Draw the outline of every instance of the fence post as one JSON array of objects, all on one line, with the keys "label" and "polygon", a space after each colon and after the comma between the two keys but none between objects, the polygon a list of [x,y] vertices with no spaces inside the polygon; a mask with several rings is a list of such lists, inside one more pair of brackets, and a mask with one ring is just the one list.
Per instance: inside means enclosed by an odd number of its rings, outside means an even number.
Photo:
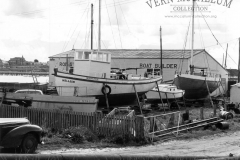
[{"label": "fence post", "polygon": [[217,113],[216,109],[217,111],[217,104],[215,104],[213,108],[213,115],[215,118],[216,115],[216,111]]},{"label": "fence post", "polygon": [[175,117],[174,113],[170,115],[169,124],[168,122],[167,128],[172,128],[174,125]]},{"label": "fence post", "polygon": [[140,140],[144,139],[145,138],[144,133],[144,116],[140,115],[136,116],[135,126],[136,126],[135,130],[136,128],[136,138]]},{"label": "fence post", "polygon": [[3,105],[1,105],[0,108],[0,118],[3,118]]},{"label": "fence post", "polygon": [[204,114],[203,110],[204,110],[202,106],[200,109],[200,119],[203,120],[204,118]]}]

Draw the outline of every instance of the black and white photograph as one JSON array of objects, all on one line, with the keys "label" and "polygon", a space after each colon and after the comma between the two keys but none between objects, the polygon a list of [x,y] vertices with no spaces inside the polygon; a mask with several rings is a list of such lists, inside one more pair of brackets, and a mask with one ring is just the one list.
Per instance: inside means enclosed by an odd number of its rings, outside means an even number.
[{"label": "black and white photograph", "polygon": [[240,159],[240,26],[240,1],[236,0],[0,0],[0,159],[8,160],[17,159],[47,159],[60,160],[83,159],[216,159]]}]

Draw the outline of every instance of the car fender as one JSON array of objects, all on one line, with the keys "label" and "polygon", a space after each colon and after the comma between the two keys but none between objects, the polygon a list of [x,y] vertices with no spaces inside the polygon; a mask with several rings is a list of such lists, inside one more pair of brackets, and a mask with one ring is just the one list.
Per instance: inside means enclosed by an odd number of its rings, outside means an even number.
[{"label": "car fender", "polygon": [[27,125],[24,125],[17,127],[13,129],[5,135],[2,139],[0,143],[0,145],[6,148],[12,148],[19,147],[22,141],[22,140],[27,133],[33,133],[37,136],[38,142],[39,143],[40,143],[40,139],[42,131],[42,128],[36,125],[29,124],[25,124]]}]

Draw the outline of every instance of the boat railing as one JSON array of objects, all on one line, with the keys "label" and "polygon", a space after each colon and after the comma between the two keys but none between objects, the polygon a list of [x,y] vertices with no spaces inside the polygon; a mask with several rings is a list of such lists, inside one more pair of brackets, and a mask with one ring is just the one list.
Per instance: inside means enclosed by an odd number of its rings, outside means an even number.
[{"label": "boat railing", "polygon": [[[192,74],[192,75],[196,75],[206,77],[221,78],[221,75],[216,73],[208,72],[201,72],[203,71],[197,72],[193,71]],[[176,71],[175,70],[175,74],[181,75],[183,73]],[[186,74],[190,74],[190,71],[188,70],[184,73]]]}]

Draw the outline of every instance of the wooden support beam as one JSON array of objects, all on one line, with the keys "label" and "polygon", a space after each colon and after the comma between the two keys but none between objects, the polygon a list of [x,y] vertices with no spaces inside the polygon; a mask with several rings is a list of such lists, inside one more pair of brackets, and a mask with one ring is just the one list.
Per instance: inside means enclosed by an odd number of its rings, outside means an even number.
[{"label": "wooden support beam", "polygon": [[168,105],[170,111],[170,104],[168,98],[167,93],[165,93]]},{"label": "wooden support beam", "polygon": [[211,98],[209,89],[206,78],[205,77],[205,81],[208,92],[210,101],[212,108],[214,108],[213,101],[212,103],[212,98]]},{"label": "wooden support beam", "polygon": [[142,110],[139,99],[136,89],[135,84],[133,84],[134,89],[136,96],[138,105],[140,109],[141,115],[143,115]]},{"label": "wooden support beam", "polygon": [[180,110],[180,107],[174,93],[173,94],[174,98],[179,110]]},{"label": "wooden support beam", "polygon": [[108,113],[110,110],[109,106],[108,97],[106,91],[106,85],[107,84],[103,83],[104,88],[104,92],[106,104],[107,105]]},{"label": "wooden support beam", "polygon": [[164,114],[165,112],[165,110],[162,98],[161,96],[159,87],[157,81],[156,83],[158,90],[159,96],[161,100],[162,106],[164,110]]}]

